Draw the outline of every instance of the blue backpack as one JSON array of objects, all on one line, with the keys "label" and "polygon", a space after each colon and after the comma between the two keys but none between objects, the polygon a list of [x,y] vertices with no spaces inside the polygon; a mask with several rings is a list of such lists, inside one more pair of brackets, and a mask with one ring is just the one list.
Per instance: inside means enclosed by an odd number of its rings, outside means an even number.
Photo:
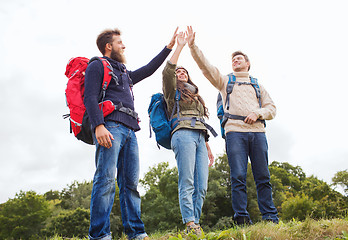
[{"label": "blue backpack", "polygon": [[[181,95],[179,91],[176,89],[175,100],[172,112],[170,118],[168,115],[166,103],[162,93],[157,93],[152,95],[148,110],[150,121],[149,120],[150,128],[150,138],[151,136],[151,126],[155,134],[158,148],[159,145],[167,149],[171,149],[171,133],[176,127],[180,121],[191,120],[191,126],[194,127],[196,122],[198,121],[204,124],[204,125],[216,138],[217,134],[213,128],[208,124],[207,124],[203,118],[195,117],[180,117],[179,112],[180,112],[179,107],[179,103]],[[177,113],[177,117],[173,118],[175,109]]]},{"label": "blue backpack", "polygon": [[[236,78],[234,74],[232,73],[227,75],[229,78],[228,83],[226,89],[226,93],[227,93],[225,105],[227,111],[229,110],[230,102],[230,95],[232,91],[235,84],[243,85],[241,84],[248,85],[252,85],[255,90],[257,98],[258,99],[260,108],[262,107],[261,102],[261,97],[260,88],[258,84],[258,80],[257,79],[250,76],[250,83],[248,82],[236,82]],[[247,117],[245,116],[236,115],[228,114],[230,113],[224,111],[224,105],[223,103],[221,94],[219,92],[217,99],[217,115],[220,120],[221,132],[222,137],[225,138],[225,132],[224,127],[228,119],[235,119],[245,121],[243,120]],[[266,125],[264,120],[256,120],[263,122],[265,126]]]},{"label": "blue backpack", "polygon": [[170,117],[168,116],[167,107],[164,97],[162,93],[157,93],[152,95],[150,103],[148,108],[148,112],[150,120],[149,122],[150,126],[150,138],[151,136],[151,126],[155,134],[157,145],[159,148],[159,145],[167,149],[171,149],[171,133],[173,129],[177,126],[178,122],[176,121],[176,125],[172,123],[178,119],[172,119],[176,108],[179,104],[180,97],[180,93],[177,89],[175,97],[175,104],[172,113]]}]

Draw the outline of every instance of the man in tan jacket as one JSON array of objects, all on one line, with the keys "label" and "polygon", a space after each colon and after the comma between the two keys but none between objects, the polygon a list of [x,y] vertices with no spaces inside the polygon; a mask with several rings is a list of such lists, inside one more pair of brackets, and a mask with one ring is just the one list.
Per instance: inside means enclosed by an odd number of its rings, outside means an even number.
[{"label": "man in tan jacket", "polygon": [[276,108],[271,98],[262,85],[259,85],[260,91],[261,107],[257,97],[249,76],[250,63],[247,55],[239,51],[232,54],[232,64],[233,74],[237,80],[232,92],[229,96],[229,107],[227,111],[226,103],[227,93],[226,89],[229,79],[229,77],[220,73],[218,69],[210,64],[201,51],[195,44],[195,32],[193,32],[192,27],[188,27],[187,34],[187,41],[190,48],[191,54],[204,75],[221,94],[224,105],[224,111],[229,113],[232,116],[239,116],[235,118],[229,118],[224,127],[226,135],[226,148],[230,169],[232,192],[232,205],[235,223],[239,225],[252,223],[247,209],[247,199],[246,182],[248,158],[250,158],[252,169],[257,190],[258,202],[259,207],[263,220],[271,221],[275,223],[279,222],[277,211],[274,205],[272,197],[272,188],[270,182],[270,175],[268,167],[268,148],[265,130],[264,120],[270,120],[274,118],[276,113]]}]

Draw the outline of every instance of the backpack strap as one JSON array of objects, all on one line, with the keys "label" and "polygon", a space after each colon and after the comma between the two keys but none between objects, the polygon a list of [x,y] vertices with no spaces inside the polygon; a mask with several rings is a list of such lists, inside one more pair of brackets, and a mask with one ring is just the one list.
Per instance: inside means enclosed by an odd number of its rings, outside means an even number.
[{"label": "backpack strap", "polygon": [[114,79],[116,83],[116,85],[119,85],[119,81],[117,76],[114,74],[112,65],[110,63],[107,59],[99,57],[92,57],[88,63],[89,64],[94,61],[96,60],[101,61],[101,62],[103,66],[103,73],[102,90],[99,97],[99,100],[102,101],[104,100],[106,90],[110,83],[112,79]]},{"label": "backpack strap", "polygon": [[[238,82],[239,85],[245,84],[246,85],[252,85],[256,93],[256,96],[258,100],[260,108],[262,108],[261,97],[261,93],[257,78],[250,76],[250,83],[240,83]],[[226,102],[225,105],[227,110],[229,110],[229,105],[230,99],[229,95],[230,95],[233,89],[234,84],[236,83],[236,79],[232,72],[231,74],[227,75],[229,76],[229,81],[226,88],[227,96]],[[223,128],[228,119],[242,120],[243,122],[246,117],[246,116],[235,115],[224,112],[221,123],[221,125]],[[265,120],[261,120],[260,119],[256,120],[259,121],[263,123],[266,128],[266,124]]]},{"label": "backpack strap", "polygon": [[213,135],[215,138],[218,135],[215,130],[214,130],[212,126],[211,126],[205,122],[204,118],[194,117],[183,117],[174,121],[172,125],[174,125],[180,121],[189,120],[191,120],[191,127],[194,127],[197,121],[201,122]]},{"label": "backpack strap", "polygon": [[257,98],[258,99],[260,108],[262,108],[261,99],[261,93],[257,78],[255,78],[251,76],[250,75],[251,84],[255,90]]},{"label": "backpack strap", "polygon": [[139,120],[138,115],[138,113],[137,113],[133,110],[129,108],[125,107],[124,107],[122,102],[121,102],[115,106],[115,110],[118,111],[125,113],[130,116],[138,120]]},{"label": "backpack strap", "polygon": [[234,74],[232,74],[234,73],[228,74],[229,79],[228,82],[228,83],[226,87],[226,91],[227,95],[225,105],[227,110],[229,110],[230,101],[230,97],[229,97],[232,92],[234,85],[236,81],[236,78]]},{"label": "backpack strap", "polygon": [[172,129],[174,129],[179,122],[182,121],[187,120],[191,120],[191,127],[194,127],[196,122],[198,121],[202,123],[213,135],[215,138],[217,135],[217,134],[215,130],[208,124],[205,122],[204,118],[194,117],[181,117],[180,119],[179,113],[180,111],[179,106],[179,102],[181,95],[180,91],[178,90],[176,90],[175,99],[175,104],[171,115],[170,122],[173,118],[173,117],[175,109],[177,110],[177,118],[176,120],[172,122]]},{"label": "backpack strap", "polygon": [[177,110],[177,117],[179,120],[179,101],[181,97],[181,94],[179,90],[176,90],[175,97],[175,101],[174,106],[169,120],[170,122],[173,118],[175,110]]},{"label": "backpack strap", "polygon": [[[103,66],[103,73],[102,88],[98,98],[99,102],[103,102],[105,97],[107,87],[108,87],[112,79],[114,79],[116,83],[116,85],[119,85],[118,78],[115,74],[114,74],[112,65],[110,63],[107,59],[99,57],[94,57],[89,60],[88,64],[96,60],[101,62]],[[101,106],[101,111],[103,111],[103,103]]]}]

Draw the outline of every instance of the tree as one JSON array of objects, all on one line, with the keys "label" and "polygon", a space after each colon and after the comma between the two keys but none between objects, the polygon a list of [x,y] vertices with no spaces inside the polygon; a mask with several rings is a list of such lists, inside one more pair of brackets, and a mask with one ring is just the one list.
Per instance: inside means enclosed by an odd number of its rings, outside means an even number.
[{"label": "tree", "polygon": [[56,191],[51,190],[47,192],[44,194],[44,198],[45,196],[46,200],[50,201],[48,200],[59,200],[60,198],[60,192],[56,190]]},{"label": "tree", "polygon": [[334,177],[332,179],[333,185],[336,186],[340,185],[341,186],[344,188],[344,191],[347,195],[348,193],[348,171],[346,170],[342,171],[340,171],[336,173]]},{"label": "tree", "polygon": [[282,204],[282,218],[285,220],[290,220],[294,218],[298,220],[302,220],[306,219],[306,217],[311,215],[313,211],[314,207],[314,202],[309,197],[304,194],[303,194],[296,196],[289,199]]},{"label": "tree", "polygon": [[59,215],[53,218],[47,231],[46,235],[51,236],[57,234],[63,237],[67,237],[71,238],[73,237],[77,237],[81,238],[86,237],[89,226],[89,210],[81,208],[78,208],[73,210],[66,210],[62,211]]},{"label": "tree", "polygon": [[89,182],[85,181],[81,183],[74,181],[73,183],[66,188],[64,188],[60,194],[61,203],[60,204],[63,209],[73,209],[82,208],[89,209],[93,184],[93,183],[94,182],[90,181]]},{"label": "tree", "polygon": [[179,228],[182,226],[181,216],[178,199],[178,175],[177,168],[168,169],[169,164],[165,161],[150,169],[150,171],[146,173],[143,180],[139,181],[147,191],[145,195],[142,199],[142,219],[148,232],[163,231]]},{"label": "tree", "polygon": [[278,210],[278,212],[281,212],[281,205],[287,198],[292,197],[297,194],[301,191],[301,186],[302,182],[306,177],[302,169],[298,166],[294,167],[288,163],[280,163],[275,161],[270,164],[269,168],[271,179],[270,181],[272,185],[272,193],[273,199],[275,206]]},{"label": "tree", "polygon": [[20,191],[20,193],[16,195],[14,199],[11,199],[5,203],[1,205],[0,210],[0,239],[38,239],[44,226],[45,220],[49,217],[50,213],[47,202],[43,196],[37,195],[34,191],[30,191],[26,192]]},{"label": "tree", "polygon": [[220,224],[216,225],[221,217],[224,216],[227,218],[232,218],[233,214],[231,203],[231,192],[230,173],[228,164],[227,155],[225,154],[220,156],[215,160],[215,164],[209,169],[208,188],[206,197],[203,206],[202,210],[201,223],[205,226],[205,230],[219,228]]}]

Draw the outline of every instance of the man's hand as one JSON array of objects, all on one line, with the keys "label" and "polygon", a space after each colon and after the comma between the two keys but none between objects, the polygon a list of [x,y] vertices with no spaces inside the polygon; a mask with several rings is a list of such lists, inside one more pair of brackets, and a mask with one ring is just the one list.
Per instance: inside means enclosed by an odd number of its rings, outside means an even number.
[{"label": "man's hand", "polygon": [[186,40],[188,43],[189,47],[193,46],[194,45],[195,37],[195,32],[193,32],[192,26],[187,26],[186,36],[187,34]]},{"label": "man's hand", "polygon": [[258,118],[258,116],[254,113],[250,113],[244,120],[245,123],[252,124],[256,122]]},{"label": "man's hand", "polygon": [[103,124],[96,126],[95,132],[96,138],[99,144],[100,145],[106,147],[106,148],[110,148],[112,145],[111,139],[112,140],[114,140],[113,135],[107,130]]},{"label": "man's hand", "polygon": [[172,49],[174,47],[176,38],[177,36],[178,27],[177,27],[172,38],[170,42],[167,46],[168,49]]}]

